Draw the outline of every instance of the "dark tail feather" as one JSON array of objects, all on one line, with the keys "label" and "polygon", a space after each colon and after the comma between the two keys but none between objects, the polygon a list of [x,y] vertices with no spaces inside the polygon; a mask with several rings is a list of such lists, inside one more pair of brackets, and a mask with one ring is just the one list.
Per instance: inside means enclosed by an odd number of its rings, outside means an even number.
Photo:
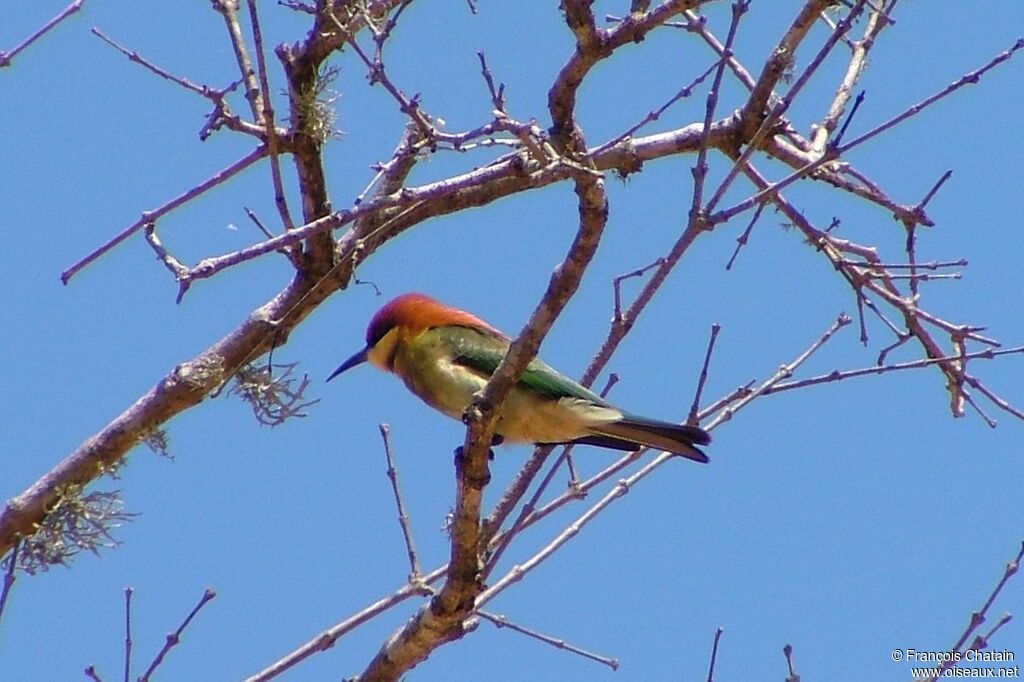
[{"label": "dark tail feather", "polygon": [[710,435],[698,427],[674,424],[631,415],[627,415],[621,421],[595,424],[590,427],[594,435],[577,439],[575,442],[622,450],[635,450],[645,446],[674,453],[701,463],[709,462],[708,458],[696,445],[708,445],[711,441]]}]

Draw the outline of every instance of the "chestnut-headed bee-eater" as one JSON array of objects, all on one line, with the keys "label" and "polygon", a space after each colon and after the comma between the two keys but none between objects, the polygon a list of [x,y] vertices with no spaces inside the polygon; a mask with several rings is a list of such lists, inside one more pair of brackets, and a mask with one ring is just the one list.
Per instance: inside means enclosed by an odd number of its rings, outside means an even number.
[{"label": "chestnut-headed bee-eater", "polygon": [[[503,358],[511,343],[509,338],[471,313],[449,307],[421,293],[406,293],[385,304],[372,318],[366,332],[366,346],[339,366],[327,381],[364,361],[400,377],[411,392],[438,411],[461,420],[475,393],[482,389]],[[551,444],[580,443],[633,452],[645,446],[678,454],[704,464],[709,458],[695,445],[707,445],[711,439],[708,433],[699,427],[669,423],[624,412],[537,358],[531,361],[503,403],[495,428],[496,442]]]}]

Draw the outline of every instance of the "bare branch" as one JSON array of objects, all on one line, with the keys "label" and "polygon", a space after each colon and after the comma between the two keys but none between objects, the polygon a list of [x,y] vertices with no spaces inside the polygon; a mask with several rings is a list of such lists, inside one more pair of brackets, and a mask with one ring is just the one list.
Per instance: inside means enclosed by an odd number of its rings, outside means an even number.
[{"label": "bare branch", "polygon": [[707,678],[707,682],[713,682],[714,678],[714,673],[717,657],[720,640],[724,631],[722,627],[717,627],[713,640],[713,644],[711,653]]},{"label": "bare branch", "polygon": [[16,580],[15,571],[18,565],[18,552],[21,544],[20,537],[14,541],[10,554],[0,564],[3,568],[4,572],[2,587],[0,587],[0,622],[2,619],[8,598]]},{"label": "bare branch", "polygon": [[186,78],[177,76],[162,68],[140,55],[137,51],[130,50],[117,42],[95,27],[90,32],[132,61],[142,66],[159,77],[172,82],[191,92],[195,93],[209,100],[214,107],[200,133],[200,139],[205,141],[211,132],[223,125],[230,129],[257,137],[262,139],[264,132],[260,127],[241,119],[232,113],[226,99],[227,94],[236,90],[241,83],[240,79],[233,82],[223,89],[214,89],[207,85],[196,85]]},{"label": "bare branch", "polygon": [[383,442],[385,455],[388,467],[387,473],[392,489],[398,513],[398,518],[405,544],[410,565],[409,583],[415,583],[421,579],[421,571],[416,551],[414,545],[408,516],[399,489],[397,472],[392,454],[389,425],[385,423],[380,423],[379,428]]},{"label": "bare branch", "polygon": [[740,250],[748,243],[750,235],[754,226],[762,214],[765,204],[763,203],[758,205],[752,217],[747,226],[737,239],[737,245],[732,255],[726,265],[726,270],[730,270],[739,254]]},{"label": "bare branch", "polygon": [[995,56],[983,66],[961,77],[940,91],[911,106],[899,114],[893,117],[849,142],[838,147],[837,153],[842,154],[882,133],[909,118],[915,115],[968,84],[977,84],[986,73],[997,66],[1013,57],[1016,52],[1024,47],[1024,37],[1017,39],[1011,47]]},{"label": "bare branch", "polygon": [[602,664],[614,670],[619,670],[619,660],[594,653],[568,643],[562,640],[516,624],[508,620],[504,615],[490,613],[479,609],[476,614],[491,622],[500,629],[507,628],[514,631],[550,645],[556,648],[573,653]]},{"label": "bare branch", "polygon": [[698,382],[693,401],[688,414],[687,424],[696,425],[699,423],[698,414],[699,405],[702,397],[703,390],[707,380],[709,367],[716,340],[721,328],[717,322],[711,325],[711,331],[705,356],[700,373]]},{"label": "bare branch", "polygon": [[593,15],[587,10],[582,9],[582,3],[569,3],[566,9],[567,22],[577,38],[577,49],[562,68],[548,94],[548,108],[552,123],[553,136],[559,148],[566,147],[570,137],[577,134],[573,120],[578,89],[588,72],[600,61],[622,46],[642,40],[646,34],[679,13],[703,4],[703,0],[665,0],[655,8],[643,13],[631,14],[611,30],[598,30],[593,24]]},{"label": "bare branch", "polygon": [[212,8],[222,15],[236,59],[241,79],[245,86],[245,96],[249,103],[254,121],[260,126],[265,125],[264,115],[265,105],[262,92],[257,79],[257,73],[252,64],[242,31],[238,16],[240,5],[239,0],[211,0]]},{"label": "bare branch", "polygon": [[[972,613],[966,627],[950,651],[963,652],[964,646],[973,633],[985,622],[989,610],[1007,583],[1019,570],[1021,561],[1024,557],[1024,541],[1022,541],[1020,550],[1014,559],[1007,563],[1003,574],[980,609]],[[934,682],[943,676],[944,672],[955,665],[957,661],[952,656],[942,662],[935,675],[929,678],[926,682]],[[1004,617],[991,632],[995,632],[1008,618]],[[985,647],[980,645],[987,643],[987,638],[983,638],[979,643],[978,650]]]},{"label": "bare branch", "polygon": [[256,120],[265,126],[267,147],[271,170],[275,204],[285,229],[290,231],[294,226],[285,197],[279,159],[279,143],[277,130],[275,126],[271,92],[257,8],[255,0],[247,0],[256,55],[261,96],[258,103],[262,105],[260,115]]},{"label": "bare branch", "polygon": [[828,383],[868,375],[877,375],[897,371],[923,368],[939,364],[970,359],[992,359],[998,356],[1016,354],[1024,354],[1024,346],[1012,348],[996,350],[989,348],[982,351],[960,355],[945,356],[937,358],[927,358],[888,365],[881,365],[849,370],[834,370],[826,374],[799,380],[780,383],[765,391],[766,395],[824,383]]},{"label": "bare branch", "polygon": [[[850,60],[845,74],[821,123],[812,129],[810,140],[810,152],[818,156],[824,154],[829,137],[834,131],[845,109],[853,90],[867,66],[869,53],[880,31],[889,23],[885,14],[879,9],[873,7],[862,39],[852,42]],[[834,33],[839,27],[833,27]]]},{"label": "bare branch", "polygon": [[159,667],[171,649],[178,644],[184,631],[202,608],[210,601],[216,597],[216,593],[211,589],[207,588],[197,604],[185,618],[175,631],[166,636],[165,643],[145,672],[139,679],[139,682],[149,682],[153,674]]},{"label": "bare branch", "polygon": [[74,275],[135,233],[152,224],[170,212],[215,187],[222,184],[267,155],[267,146],[261,145],[242,158],[187,191],[155,209],[143,212],[141,218],[123,230],[105,243],[61,273],[61,280],[65,285]]},{"label": "bare branch", "polygon": [[129,682],[130,678],[132,645],[131,630],[131,599],[133,592],[132,587],[126,587],[124,591],[125,599],[125,646],[123,676],[124,682]]},{"label": "bare branch", "polygon": [[800,682],[800,677],[795,670],[793,660],[793,649],[792,645],[787,643],[784,647],[783,651],[787,666],[788,673],[785,682]]},{"label": "bare branch", "polygon": [[74,0],[55,16],[9,51],[0,50],[0,68],[7,67],[11,65],[15,56],[45,35],[48,32],[71,15],[79,11],[84,3],[84,0]]}]

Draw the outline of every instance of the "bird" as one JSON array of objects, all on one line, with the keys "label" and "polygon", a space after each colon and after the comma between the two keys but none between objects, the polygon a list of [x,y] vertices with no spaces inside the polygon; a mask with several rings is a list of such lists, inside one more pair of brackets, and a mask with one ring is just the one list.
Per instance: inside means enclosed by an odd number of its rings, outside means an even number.
[{"label": "bird", "polygon": [[[402,294],[382,306],[367,324],[366,345],[336,368],[327,381],[365,362],[398,376],[410,391],[435,410],[460,421],[476,393],[483,388],[505,355],[512,341],[506,335],[473,314],[446,305],[420,292]],[[652,419],[621,410],[536,357],[530,362],[500,408],[493,443],[584,444],[623,451],[635,451],[648,447],[682,456],[703,464],[709,460],[697,446],[710,444],[711,436],[699,427]]]}]

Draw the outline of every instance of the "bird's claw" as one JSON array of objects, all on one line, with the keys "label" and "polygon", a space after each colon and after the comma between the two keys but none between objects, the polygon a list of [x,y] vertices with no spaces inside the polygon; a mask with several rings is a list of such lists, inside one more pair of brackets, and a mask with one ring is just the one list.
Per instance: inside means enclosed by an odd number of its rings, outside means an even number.
[{"label": "bird's claw", "polygon": [[[465,479],[467,483],[477,489],[481,489],[488,485],[491,479],[489,469],[485,462],[483,476],[472,476],[467,474],[465,465],[466,461],[464,448],[460,445],[454,451],[454,463],[460,479]],[[493,461],[494,457],[494,453],[492,449],[488,449],[488,461]]]}]

